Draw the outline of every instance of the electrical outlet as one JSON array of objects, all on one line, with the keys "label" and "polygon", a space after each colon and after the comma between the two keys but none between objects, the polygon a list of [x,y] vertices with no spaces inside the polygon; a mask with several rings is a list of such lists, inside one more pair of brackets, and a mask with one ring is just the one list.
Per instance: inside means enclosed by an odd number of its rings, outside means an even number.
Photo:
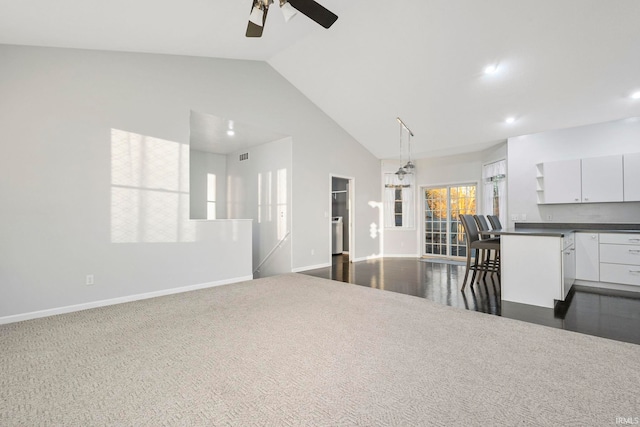
[{"label": "electrical outlet", "polygon": [[521,219],[522,221],[526,221],[527,217],[527,215],[525,214],[521,214]]},{"label": "electrical outlet", "polygon": [[550,221],[554,218],[553,217],[551,214],[548,214],[546,217],[547,220]]},{"label": "electrical outlet", "polygon": [[315,255],[315,249],[311,249],[311,255]]},{"label": "electrical outlet", "polygon": [[94,285],[94,275],[92,274],[88,275],[86,275],[86,285]]},{"label": "electrical outlet", "polygon": [[518,219],[518,214],[512,214],[511,216],[511,220],[513,221],[517,221]]}]

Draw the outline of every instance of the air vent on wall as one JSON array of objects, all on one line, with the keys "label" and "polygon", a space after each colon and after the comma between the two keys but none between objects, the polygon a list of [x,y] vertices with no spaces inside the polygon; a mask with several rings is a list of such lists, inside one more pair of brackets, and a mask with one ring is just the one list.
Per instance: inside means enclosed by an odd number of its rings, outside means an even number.
[{"label": "air vent on wall", "polygon": [[242,153],[244,154],[240,154],[239,159],[241,161],[249,160],[248,159],[249,157],[249,153]]}]

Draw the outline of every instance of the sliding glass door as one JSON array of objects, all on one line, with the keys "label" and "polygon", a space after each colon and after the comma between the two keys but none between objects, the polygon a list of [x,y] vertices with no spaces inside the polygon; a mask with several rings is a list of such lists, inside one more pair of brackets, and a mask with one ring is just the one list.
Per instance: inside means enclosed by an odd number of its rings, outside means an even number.
[{"label": "sliding glass door", "polygon": [[455,256],[466,256],[466,240],[463,227],[459,219],[460,214],[476,214],[476,184],[461,184],[448,186],[424,188],[424,237],[424,255]]}]

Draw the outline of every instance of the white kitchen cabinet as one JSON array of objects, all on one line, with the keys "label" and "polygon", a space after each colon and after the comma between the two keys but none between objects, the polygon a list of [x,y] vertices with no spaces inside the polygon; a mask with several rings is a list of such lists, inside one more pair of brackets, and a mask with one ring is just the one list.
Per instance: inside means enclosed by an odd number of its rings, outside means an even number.
[{"label": "white kitchen cabinet", "polygon": [[640,234],[622,233],[604,233],[600,235],[600,279],[602,282],[617,283],[640,286]]},{"label": "white kitchen cabinet", "polygon": [[561,235],[555,236],[545,236],[521,234],[501,234],[501,278],[502,300],[550,308],[554,308],[556,300],[563,300],[568,292],[573,281],[573,255],[572,246],[565,244],[565,240]]},{"label": "white kitchen cabinet", "polygon": [[599,256],[599,233],[579,232],[575,233],[576,265],[576,279],[580,280],[595,281],[599,281],[600,279],[599,265],[600,261]]},{"label": "white kitchen cabinet", "polygon": [[600,244],[609,244],[632,245],[640,245],[640,233],[600,233]]},{"label": "white kitchen cabinet", "polygon": [[539,203],[551,204],[570,203],[580,203],[582,200],[581,185],[581,163],[580,159],[574,159],[560,161],[548,162],[538,165],[538,177]]},{"label": "white kitchen cabinet", "polygon": [[601,263],[601,278],[603,282],[614,283],[629,285],[640,286],[640,265],[625,265],[621,264]]},{"label": "white kitchen cabinet", "polygon": [[624,200],[623,181],[623,155],[615,155],[613,156],[608,156],[582,159],[581,163],[582,191],[582,203],[605,202],[621,202]]},{"label": "white kitchen cabinet", "polygon": [[640,265],[640,245],[631,245],[609,244],[602,244],[600,248],[600,261],[603,263],[610,263],[634,265]]},{"label": "white kitchen cabinet", "polygon": [[623,156],[624,170],[624,201],[640,201],[640,152],[635,154],[626,154]]}]

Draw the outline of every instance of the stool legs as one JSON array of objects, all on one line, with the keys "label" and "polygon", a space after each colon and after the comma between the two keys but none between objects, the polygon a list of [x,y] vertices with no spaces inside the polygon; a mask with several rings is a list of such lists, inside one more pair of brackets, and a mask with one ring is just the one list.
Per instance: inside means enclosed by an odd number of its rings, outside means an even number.
[{"label": "stool legs", "polygon": [[471,263],[471,249],[467,248],[466,266],[465,275],[463,281],[463,285],[461,290],[464,290],[466,286],[466,282],[469,274]]},{"label": "stool legs", "polygon": [[[466,269],[461,290],[465,289],[470,270],[473,271],[470,282],[471,286],[475,283],[486,282],[486,278],[488,274],[491,275],[496,274],[498,282],[500,282],[500,250],[482,249],[473,248],[468,250],[466,264]],[[473,263],[471,263],[471,259],[472,255],[474,259]]]}]

